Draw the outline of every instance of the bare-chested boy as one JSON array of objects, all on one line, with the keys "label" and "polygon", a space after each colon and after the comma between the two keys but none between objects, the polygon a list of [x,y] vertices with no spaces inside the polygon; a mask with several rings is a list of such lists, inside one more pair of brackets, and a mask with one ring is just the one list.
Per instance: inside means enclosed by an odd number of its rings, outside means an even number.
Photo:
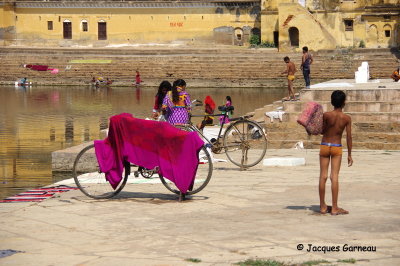
[{"label": "bare-chested boy", "polygon": [[286,64],[287,68],[282,74],[287,74],[288,86],[288,98],[287,96],[286,100],[295,100],[295,97],[293,87],[293,82],[295,78],[295,76],[296,68],[294,63],[290,61],[289,57],[285,56],[284,60]]},{"label": "bare-chested boy", "polygon": [[[320,207],[320,211],[323,215],[330,211],[332,215],[348,214],[350,212],[338,207],[338,197],[339,185],[338,180],[342,157],[342,146],[341,141],[343,132],[346,128],[346,134],[348,153],[348,166],[350,167],[353,163],[351,155],[352,146],[351,123],[351,119],[349,115],[344,114],[342,110],[345,105],[346,97],[345,92],[338,90],[332,93],[331,98],[331,102],[334,107],[334,110],[323,114],[323,135],[320,150],[320,174],[319,185]],[[330,174],[332,194],[332,206],[330,210],[325,202],[325,187],[328,175],[329,164],[331,164],[331,174]]]}]

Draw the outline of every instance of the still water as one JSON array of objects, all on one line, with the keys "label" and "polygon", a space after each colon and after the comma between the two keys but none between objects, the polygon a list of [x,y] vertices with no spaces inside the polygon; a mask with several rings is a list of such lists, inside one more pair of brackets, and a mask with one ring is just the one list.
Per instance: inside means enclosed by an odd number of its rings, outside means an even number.
[{"label": "still water", "polygon": [[[135,117],[143,118],[151,116],[156,88],[137,89],[133,88],[108,88],[93,89],[89,87],[33,87],[25,89],[8,86],[0,86],[0,199],[33,188],[44,186],[65,178],[72,178],[70,174],[52,174],[51,167],[51,152],[69,147],[100,138],[100,130],[107,128],[109,116],[125,112],[132,113]],[[283,97],[287,90],[282,89],[238,88],[214,88],[210,89],[190,87],[186,90],[190,93],[192,99],[198,99],[202,100],[208,95],[212,96],[217,105],[222,105],[226,96],[230,94],[235,108],[234,115],[241,115],[272,102]],[[198,114],[203,113],[199,109]]]}]

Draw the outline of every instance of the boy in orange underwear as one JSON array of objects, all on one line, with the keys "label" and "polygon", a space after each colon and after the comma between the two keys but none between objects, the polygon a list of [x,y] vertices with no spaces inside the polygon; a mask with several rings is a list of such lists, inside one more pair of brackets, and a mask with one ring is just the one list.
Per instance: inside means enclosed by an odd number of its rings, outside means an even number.
[{"label": "boy in orange underwear", "polygon": [[[346,136],[348,152],[348,166],[350,167],[353,163],[351,155],[352,146],[351,123],[351,117],[343,113],[343,109],[345,105],[346,97],[345,92],[338,90],[332,93],[331,98],[331,102],[334,107],[334,110],[323,114],[323,135],[320,150],[320,174],[319,185],[320,207],[320,211],[323,215],[330,211],[332,215],[338,215],[347,214],[350,212],[338,207],[338,197],[339,185],[338,180],[342,157],[342,146],[341,141],[344,130],[346,129]],[[325,187],[328,175],[329,164],[331,164],[331,174],[330,174],[332,194],[332,206],[330,209],[325,202]]]},{"label": "boy in orange underwear", "polygon": [[284,61],[286,63],[287,69],[281,74],[287,74],[288,86],[288,97],[285,99],[283,100],[295,100],[295,97],[293,87],[293,81],[295,80],[295,76],[296,68],[293,62],[290,61],[289,57],[285,56]]}]

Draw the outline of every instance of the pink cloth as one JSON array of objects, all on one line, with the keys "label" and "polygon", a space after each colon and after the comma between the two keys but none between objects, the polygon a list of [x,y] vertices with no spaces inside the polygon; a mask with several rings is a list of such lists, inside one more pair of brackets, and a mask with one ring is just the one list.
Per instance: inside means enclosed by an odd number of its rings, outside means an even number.
[{"label": "pink cloth", "polygon": [[55,68],[51,68],[47,69],[52,72],[49,73],[54,74],[58,74],[59,73],[59,69]]},{"label": "pink cloth", "polygon": [[304,126],[308,134],[314,135],[318,135],[322,133],[323,125],[323,109],[321,105],[315,102],[308,102],[305,108],[298,118],[297,122],[301,125]]},{"label": "pink cloth", "polygon": [[130,114],[124,113],[110,118],[110,123],[108,137],[104,140],[95,140],[95,149],[97,158],[101,171],[106,174],[106,178],[114,189],[116,188],[122,179],[123,166],[123,162],[127,161],[132,163],[149,169],[153,169],[158,166],[162,175],[174,183],[181,192],[185,193],[192,187],[199,162],[198,155],[200,150],[204,143],[196,132],[187,132],[176,128],[165,122],[146,120],[135,118]]},{"label": "pink cloth", "polygon": [[29,64],[24,66],[27,68],[29,68],[33,70],[40,71],[46,71],[48,70],[48,66],[46,65],[33,65]]}]

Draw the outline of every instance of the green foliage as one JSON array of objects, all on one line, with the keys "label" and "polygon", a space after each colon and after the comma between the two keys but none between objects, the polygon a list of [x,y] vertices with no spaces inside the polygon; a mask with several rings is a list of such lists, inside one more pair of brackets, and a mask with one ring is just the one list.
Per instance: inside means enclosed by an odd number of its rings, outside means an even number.
[{"label": "green foliage", "polygon": [[260,37],[257,35],[253,35],[253,33],[250,37],[250,38],[249,42],[251,46],[256,46],[260,44]]},{"label": "green foliage", "polygon": [[284,264],[281,262],[280,262],[273,260],[252,259],[248,259],[245,261],[236,263],[237,265],[244,266],[283,266],[286,264]]},{"label": "green foliage", "polygon": [[336,262],[346,263],[355,264],[356,263],[356,259],[352,259],[354,258],[350,259],[339,260]]},{"label": "green foliage", "polygon": [[359,48],[365,48],[365,43],[362,39],[359,44]]},{"label": "green foliage", "polygon": [[201,259],[195,258],[188,258],[184,260],[186,261],[196,263],[197,263],[201,262]]},{"label": "green foliage", "polygon": [[264,43],[263,41],[260,45],[260,47],[267,48],[274,48],[276,47],[274,42],[270,42],[266,41]]}]

